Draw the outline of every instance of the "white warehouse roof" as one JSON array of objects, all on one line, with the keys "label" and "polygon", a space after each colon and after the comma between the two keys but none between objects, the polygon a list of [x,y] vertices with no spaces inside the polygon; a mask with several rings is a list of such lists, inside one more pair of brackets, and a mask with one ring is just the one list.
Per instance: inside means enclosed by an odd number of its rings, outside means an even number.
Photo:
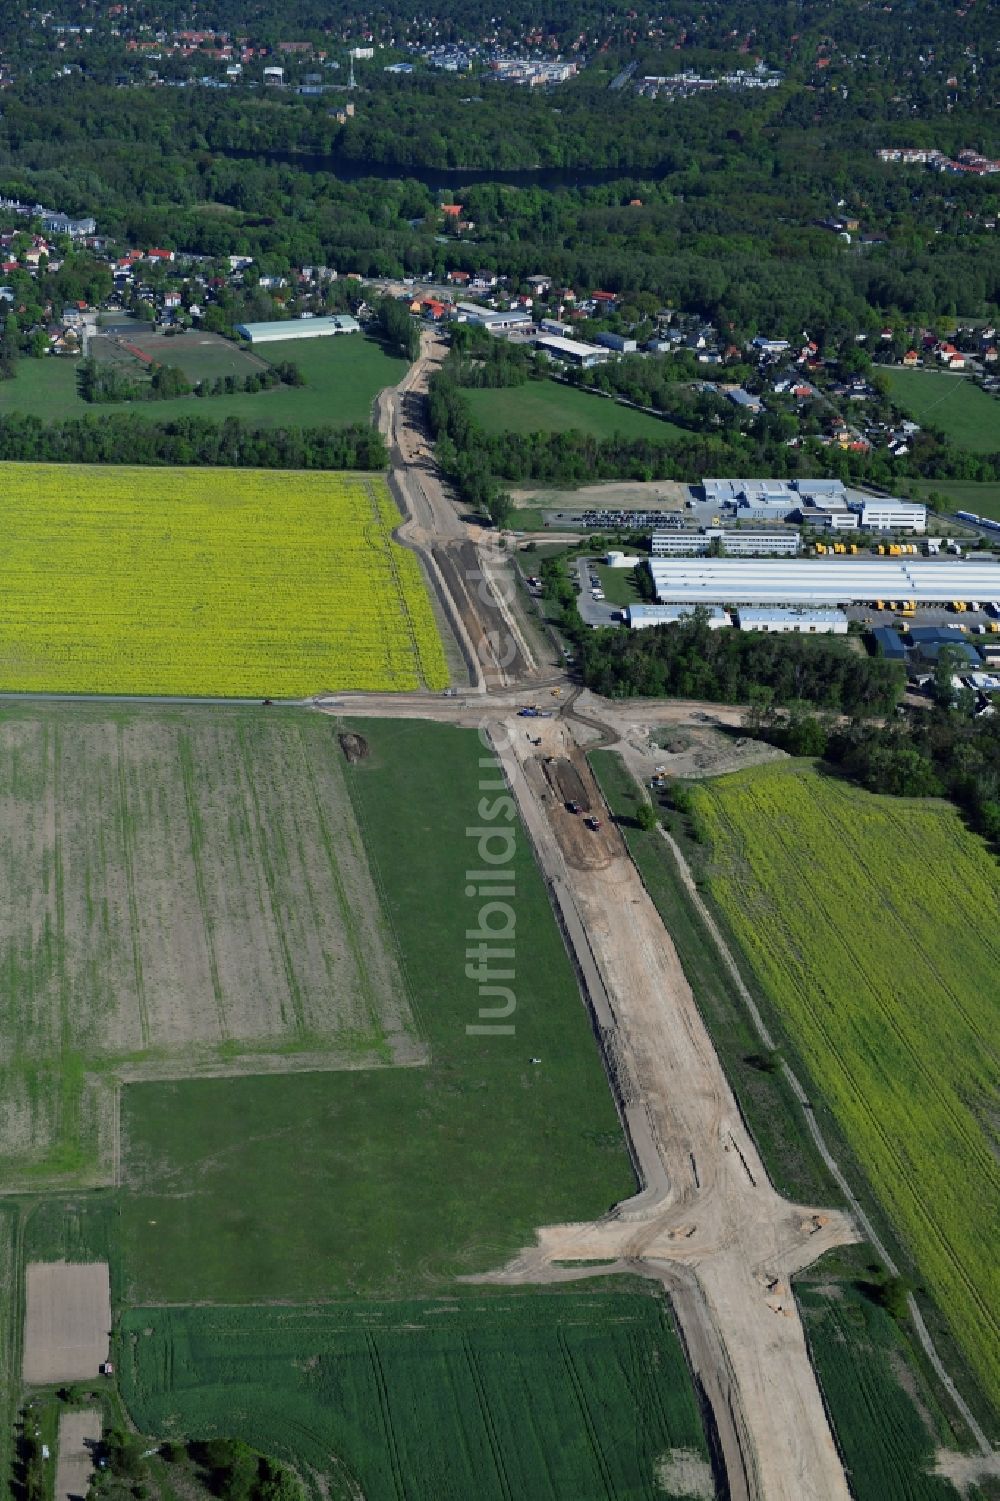
[{"label": "white warehouse roof", "polygon": [[327,336],[360,331],[360,324],[350,315],[331,315],[327,316],[258,322],[252,322],[236,325],[236,332],[252,343],[257,343]]},{"label": "white warehouse roof", "polygon": [[955,599],[1000,600],[1000,564],[970,560],[824,559],[813,560],[697,558],[653,559],[649,564],[658,598],[675,603],[837,606],[880,598],[907,599],[928,603],[944,603]]},{"label": "white warehouse roof", "polygon": [[[691,605],[663,604],[635,604],[627,606],[626,613],[627,623],[633,630],[665,624],[674,624],[692,617],[693,611]],[[708,606],[708,625],[712,630],[730,626],[731,620],[729,615],[718,607]]]},{"label": "white warehouse roof", "polygon": [[738,612],[738,624],[741,629],[765,632],[830,633],[847,634],[849,623],[846,614],[839,609],[818,608],[741,607]]}]

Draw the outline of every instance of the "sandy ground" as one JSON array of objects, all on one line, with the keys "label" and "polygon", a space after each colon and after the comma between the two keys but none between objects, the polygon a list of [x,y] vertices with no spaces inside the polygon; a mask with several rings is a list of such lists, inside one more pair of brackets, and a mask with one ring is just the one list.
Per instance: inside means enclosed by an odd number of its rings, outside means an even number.
[{"label": "sandy ground", "polygon": [[988,1456],[955,1452],[940,1448],[936,1453],[934,1473],[950,1481],[964,1498],[972,1487],[981,1484],[984,1480],[1000,1478],[1000,1450]]},{"label": "sandy ground", "polygon": [[94,1451],[101,1438],[102,1430],[101,1414],[96,1410],[86,1409],[63,1413],[60,1417],[58,1439],[58,1454],[55,1484],[54,1501],[83,1501],[87,1494],[94,1467]]},{"label": "sandy ground", "polygon": [[22,1380],[30,1386],[97,1377],[99,1365],[108,1358],[111,1320],[109,1267],[107,1263],[35,1262],[26,1267],[26,1307]]},{"label": "sandy ground", "polygon": [[702,778],[716,776],[771,761],[788,759],[786,753],[761,741],[723,731],[712,725],[637,727],[627,736],[626,745],[630,767],[640,781],[648,782],[658,772],[673,778]]},{"label": "sandy ground", "polygon": [[[494,1274],[497,1280],[527,1283],[565,1278],[565,1263],[601,1260],[656,1276],[671,1290],[696,1372],[705,1384],[719,1423],[733,1495],[779,1501],[848,1501],[849,1491],[824,1411],[789,1282],[792,1274],[831,1247],[856,1238],[847,1216],[784,1202],[771,1186],[725,1078],[668,935],[627,854],[606,845],[601,862],[581,862],[557,801],[539,797],[538,763],[549,756],[570,759],[586,780],[590,775],[564,720],[533,721],[540,748],[525,738],[523,721],[513,718],[492,727],[504,764],[545,872],[571,928],[581,926],[593,965],[587,990],[602,993],[595,1012],[621,1102],[631,1118],[630,1131],[646,1188],[638,1197],[598,1223],[547,1226],[510,1266]],[[600,793],[591,785],[590,801],[600,807]]]},{"label": "sandy ground", "polygon": [[544,489],[520,489],[510,492],[516,505],[551,508],[564,510],[611,509],[676,510],[682,508],[690,493],[689,485],[671,481],[649,482],[614,482],[568,490]]}]

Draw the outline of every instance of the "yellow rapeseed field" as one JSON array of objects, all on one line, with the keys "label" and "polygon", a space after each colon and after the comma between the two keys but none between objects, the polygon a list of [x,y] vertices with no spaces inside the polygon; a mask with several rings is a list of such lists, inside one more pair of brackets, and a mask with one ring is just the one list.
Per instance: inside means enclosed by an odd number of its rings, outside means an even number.
[{"label": "yellow rapeseed field", "polygon": [[405,690],[448,683],[443,651],[417,559],[390,538],[400,518],[381,476],[248,470],[166,469],[8,463],[0,466],[0,530],[3,572],[0,587],[0,690],[290,697],[337,689]]},{"label": "yellow rapeseed field", "polygon": [[712,888],[789,1035],[871,1180],[883,1208],[912,1254],[925,1285],[939,1301],[991,1400],[1000,1401],[1000,1269],[995,1245],[1000,1183],[995,1144],[1000,1066],[1000,942],[996,922],[998,887],[996,860],[983,841],[966,829],[955,809],[943,803],[876,796],[794,764],[755,768],[699,786],[695,807],[712,844]]}]

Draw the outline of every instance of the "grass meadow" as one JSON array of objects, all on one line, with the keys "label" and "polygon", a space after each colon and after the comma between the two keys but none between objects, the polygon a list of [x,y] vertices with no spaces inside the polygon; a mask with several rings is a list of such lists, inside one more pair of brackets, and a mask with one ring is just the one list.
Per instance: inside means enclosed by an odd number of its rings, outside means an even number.
[{"label": "grass meadow", "polygon": [[[291,361],[299,367],[307,384],[297,388],[282,386],[269,391],[198,398],[192,395],[167,401],[123,403],[96,406],[83,401],[77,391],[76,360],[65,357],[19,360],[15,380],[0,383],[0,418],[13,413],[36,416],[42,421],[105,416],[111,413],[130,413],[147,421],[165,421],[192,415],[219,423],[232,416],[250,426],[265,429],[289,425],[299,426],[368,424],[374,399],[380,390],[398,383],[407,368],[405,361],[387,353],[376,341],[356,335],[306,340],[286,340],[267,345],[261,357],[270,362]],[[196,345],[192,334],[169,339],[142,337],[136,342],[165,364],[178,364],[193,379],[247,373],[257,367],[257,353],[248,355],[248,346],[227,345],[206,350]],[[133,369],[141,373],[138,360]]]},{"label": "grass meadow", "polygon": [[872,796],[797,763],[735,773],[698,786],[694,793],[697,818],[711,849],[709,886],[806,1068],[869,1177],[873,1191],[957,1337],[989,1399],[1000,1399],[1000,1283],[993,1230],[998,1202],[998,1179],[992,1128],[996,1104],[1000,942],[994,920],[997,892],[996,859],[947,804]]},{"label": "grass meadow", "polygon": [[952,510],[966,510],[982,516],[1000,520],[1000,483],[945,480],[916,480],[908,482],[920,500],[932,492],[945,496]]},{"label": "grass meadow", "polygon": [[400,518],[381,475],[137,468],[11,463],[4,466],[4,575],[0,638],[0,690],[222,697],[298,697],[341,688],[401,690],[444,686],[448,679],[443,650],[418,561],[391,538]]},{"label": "grass meadow", "polygon": [[574,429],[603,439],[616,435],[664,442],[683,435],[674,424],[583,390],[551,380],[527,382],[517,387],[497,389],[468,389],[463,394],[467,397],[477,424],[490,434],[513,430],[521,433],[540,432],[564,432]]},{"label": "grass meadow", "polygon": [[369,738],[370,755],[344,773],[387,918],[396,935],[416,1024],[431,1053],[426,1067],[133,1085],[124,1090],[122,1236],[128,1297],[133,1303],[406,1296],[452,1288],[455,1275],[488,1270],[508,1260],[545,1223],[596,1216],[634,1191],[634,1175],[586,1012],[526,836],[515,823],[516,1005],[513,1035],[470,1035],[481,1005],[477,984],[466,976],[466,931],[475,926],[479,905],[465,895],[466,872],[482,866],[468,829],[479,823],[481,745],[476,732],[415,721],[350,721],[348,726]]},{"label": "grass meadow", "polygon": [[937,371],[909,370],[892,367],[882,371],[888,377],[891,399],[919,425],[940,428],[959,447],[972,452],[995,452],[1000,450],[1000,399],[983,391],[964,376]]},{"label": "grass meadow", "polygon": [[[649,1292],[606,1288],[497,1294],[454,1302],[361,1303],[310,1308],[135,1309],[123,1317],[119,1342],[123,1390],[133,1420],[150,1435],[235,1436],[292,1462],[312,1478],[311,1492],[337,1501],[393,1501],[404,1495],[412,1501],[510,1501],[513,1497],[542,1501],[655,1501],[662,1497],[715,1495],[698,1406],[667,1301]],[[671,1462],[702,1488],[664,1484]]]}]

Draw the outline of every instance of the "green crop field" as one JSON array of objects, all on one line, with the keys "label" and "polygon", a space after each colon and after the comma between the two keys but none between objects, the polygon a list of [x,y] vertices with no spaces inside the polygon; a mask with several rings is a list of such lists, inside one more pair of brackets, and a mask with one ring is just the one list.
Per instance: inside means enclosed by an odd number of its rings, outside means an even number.
[{"label": "green crop field", "polygon": [[683,435],[675,425],[597,395],[551,380],[529,381],[519,387],[496,389],[470,389],[463,393],[469,400],[475,420],[487,432],[493,434],[511,430],[522,433],[539,432],[563,432],[573,429],[603,438],[615,435],[665,442]]},{"label": "green crop field", "polygon": [[328,718],[284,710],[29,705],[0,709],[0,800],[5,812],[0,867],[5,897],[0,913],[0,1178],[7,1185],[58,1180],[109,1181],[113,1176],[115,1092],[120,1081],[191,1074],[356,1067],[412,1062],[421,1056],[391,935],[386,926],[344,779],[344,760]]},{"label": "green crop field", "polygon": [[1000,941],[995,922],[998,889],[996,859],[949,805],[872,796],[798,765],[780,765],[722,777],[695,790],[696,809],[712,848],[711,889],[815,1083],[868,1174],[874,1190],[955,1332],[989,1397],[1000,1400],[1000,1276],[995,1250],[998,1179],[991,1122],[997,1118]]},{"label": "green crop field", "polygon": [[449,675],[419,562],[392,538],[401,516],[379,475],[7,463],[3,475],[4,539],[3,609],[0,613],[0,689],[15,691],[223,697],[302,697],[339,688],[396,690],[445,686]]},{"label": "green crop field", "polygon": [[894,367],[883,370],[889,380],[891,399],[920,425],[940,428],[958,447],[974,452],[995,452],[1000,450],[1000,399],[984,392],[964,376],[937,371],[909,370]]},{"label": "green crop field", "polygon": [[124,1315],[120,1338],[123,1390],[132,1419],[150,1435],[237,1436],[312,1473],[312,1492],[337,1501],[392,1501],[405,1495],[411,1501],[566,1501],[644,1501],[715,1495],[697,1404],[667,1303],[658,1295],[602,1290],[593,1292],[519,1293],[474,1300],[298,1308],[216,1309],[137,1309]]},{"label": "green crop field", "polygon": [[[293,361],[301,370],[307,384],[297,388],[283,386],[264,392],[206,397],[187,396],[168,401],[92,405],[82,400],[77,391],[76,360],[65,357],[19,360],[15,380],[0,383],[0,418],[15,413],[36,416],[44,421],[91,416],[95,421],[111,413],[132,413],[144,420],[161,422],[191,416],[220,423],[227,417],[236,417],[249,426],[267,429],[292,424],[298,426],[368,424],[373,401],[379,390],[398,383],[407,368],[405,361],[387,354],[379,344],[360,335],[284,341],[266,345],[267,362]],[[185,354],[185,339],[195,336],[184,335],[168,340],[137,340],[142,347],[153,349],[163,363],[178,364],[193,378],[246,373],[257,366],[257,355],[250,355],[247,347],[227,346],[224,353],[216,346],[208,355],[192,344]]]},{"label": "green crop field", "polygon": [[820,1282],[811,1278],[796,1284],[796,1292],[812,1357],[856,1501],[956,1501],[957,1492],[949,1482],[933,1474],[936,1448],[954,1446],[949,1427],[932,1393],[913,1362],[901,1332],[889,1315],[846,1280]]},{"label": "green crop field", "polygon": [[509,871],[516,889],[516,1006],[508,1035],[481,1035],[466,1029],[480,1025],[478,986],[466,973],[467,931],[476,927],[480,904],[466,895],[467,873],[484,865],[469,830],[480,825],[481,780],[496,781],[496,771],[479,765],[482,749],[476,732],[414,721],[351,721],[348,727],[367,736],[371,754],[344,772],[386,915],[396,934],[418,1027],[431,1052],[427,1067],[135,1085],[124,1090],[122,1232],[129,1298],[134,1302],[405,1295],[448,1287],[456,1273],[486,1271],[510,1258],[542,1224],[596,1216],[635,1191],[629,1158],[585,1009],[527,839],[515,822]]}]

